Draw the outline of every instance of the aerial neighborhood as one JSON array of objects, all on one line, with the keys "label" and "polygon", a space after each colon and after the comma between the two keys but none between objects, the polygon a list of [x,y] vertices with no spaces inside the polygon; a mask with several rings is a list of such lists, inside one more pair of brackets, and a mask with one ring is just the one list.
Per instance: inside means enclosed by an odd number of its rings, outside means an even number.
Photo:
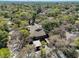
[{"label": "aerial neighborhood", "polygon": [[8,1],[10,2],[0,2],[0,58],[79,58],[79,2],[12,2]]}]

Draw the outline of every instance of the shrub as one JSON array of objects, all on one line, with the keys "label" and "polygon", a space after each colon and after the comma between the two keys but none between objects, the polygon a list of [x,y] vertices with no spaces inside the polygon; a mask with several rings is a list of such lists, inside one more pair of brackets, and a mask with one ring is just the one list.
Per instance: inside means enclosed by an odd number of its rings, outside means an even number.
[{"label": "shrub", "polygon": [[20,31],[22,34],[24,38],[28,37],[30,33],[29,32],[29,31],[25,29],[21,29]]},{"label": "shrub", "polygon": [[6,58],[10,57],[10,52],[8,48],[1,48],[0,51],[0,58]]},{"label": "shrub", "polygon": [[6,47],[7,40],[8,36],[8,33],[6,31],[0,30],[0,48]]}]

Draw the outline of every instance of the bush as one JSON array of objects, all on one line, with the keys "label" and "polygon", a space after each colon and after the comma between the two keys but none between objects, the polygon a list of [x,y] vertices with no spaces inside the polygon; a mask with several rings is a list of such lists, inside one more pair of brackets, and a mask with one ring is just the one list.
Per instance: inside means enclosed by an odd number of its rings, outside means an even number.
[{"label": "bush", "polygon": [[29,31],[25,29],[21,29],[20,31],[22,34],[24,38],[28,37],[30,33],[29,32]]},{"label": "bush", "polygon": [[79,38],[76,38],[74,42],[75,43],[77,48],[79,48]]},{"label": "bush", "polygon": [[46,33],[47,33],[52,30],[56,27],[60,26],[59,25],[59,22],[55,21],[49,22],[51,21],[44,21],[42,24],[43,27]]},{"label": "bush", "polygon": [[68,48],[62,52],[69,58],[77,58],[78,54],[77,54],[76,50],[71,48],[72,49]]},{"label": "bush", "polygon": [[6,31],[0,30],[0,48],[6,47],[7,40],[8,36],[8,33]]},{"label": "bush", "polygon": [[3,30],[7,30],[8,29],[7,25],[7,21],[3,18],[0,18],[0,29]]},{"label": "bush", "polygon": [[10,57],[10,52],[8,48],[1,48],[0,51],[0,58],[6,58]]}]

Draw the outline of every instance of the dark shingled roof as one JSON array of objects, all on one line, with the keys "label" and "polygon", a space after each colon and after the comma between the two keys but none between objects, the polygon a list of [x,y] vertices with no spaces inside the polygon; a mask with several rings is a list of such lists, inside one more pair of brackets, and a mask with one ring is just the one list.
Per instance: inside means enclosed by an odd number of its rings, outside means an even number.
[{"label": "dark shingled roof", "polygon": [[46,35],[41,25],[35,24],[36,25],[31,25],[30,28],[30,37],[37,37],[41,36]]}]

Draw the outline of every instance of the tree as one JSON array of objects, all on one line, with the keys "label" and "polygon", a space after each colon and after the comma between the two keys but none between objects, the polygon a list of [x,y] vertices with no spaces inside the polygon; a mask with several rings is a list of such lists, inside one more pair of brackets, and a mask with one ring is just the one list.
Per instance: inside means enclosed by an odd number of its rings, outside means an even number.
[{"label": "tree", "polygon": [[40,49],[41,49],[41,57],[44,58],[46,57],[46,50],[45,45],[48,44],[44,41],[41,42],[42,45]]},{"label": "tree", "polygon": [[37,10],[37,14],[39,14],[42,10],[41,9],[41,5]]},{"label": "tree", "polygon": [[7,25],[7,21],[3,18],[0,18],[0,29],[3,30],[7,30],[8,29]]},{"label": "tree", "polygon": [[20,27],[25,28],[28,24],[27,20],[24,20],[20,21],[20,25],[19,23]]},{"label": "tree", "polygon": [[69,23],[74,24],[75,22],[76,19],[77,21],[77,17],[75,15],[71,14],[61,14],[57,16],[60,21],[67,21]]},{"label": "tree", "polygon": [[60,13],[60,9],[58,8],[53,8],[55,9],[50,8],[49,10],[48,8],[47,15],[49,17],[55,16],[53,17],[58,16],[56,15]]},{"label": "tree", "polygon": [[1,48],[0,51],[0,58],[6,58],[10,57],[10,52],[8,48]]},{"label": "tree", "polygon": [[7,43],[7,42],[8,38],[7,40],[8,36],[8,32],[1,30],[0,31],[0,48],[6,47]]},{"label": "tree", "polygon": [[52,30],[56,27],[60,26],[59,25],[59,22],[55,21],[50,21],[52,22],[48,21],[43,21],[42,25],[46,33],[47,33]]},{"label": "tree", "polygon": [[13,23],[15,24],[11,25],[12,29],[17,29],[18,28],[18,24]]},{"label": "tree", "polygon": [[79,49],[79,37],[75,39],[74,43],[75,43],[77,48]]},{"label": "tree", "polygon": [[27,55],[28,59],[30,57],[33,57],[31,58],[35,57],[35,51],[34,53],[35,49],[34,51],[34,46],[29,44],[26,45],[27,51]]},{"label": "tree", "polygon": [[47,16],[38,14],[36,17],[35,21],[38,23],[42,23],[43,21],[48,20]]},{"label": "tree", "polygon": [[21,29],[20,31],[22,34],[24,38],[28,37],[30,33],[29,32],[29,31],[25,29]]},{"label": "tree", "polygon": [[78,56],[78,54],[75,49],[71,48],[67,48],[65,49],[64,49],[63,53],[69,58],[77,58]]},{"label": "tree", "polygon": [[79,21],[77,21],[79,20],[75,21],[75,27],[77,28],[75,28],[78,32],[79,30]]},{"label": "tree", "polygon": [[11,12],[10,11],[6,11],[2,13],[5,13],[3,14],[4,18],[9,18],[11,16]]}]

